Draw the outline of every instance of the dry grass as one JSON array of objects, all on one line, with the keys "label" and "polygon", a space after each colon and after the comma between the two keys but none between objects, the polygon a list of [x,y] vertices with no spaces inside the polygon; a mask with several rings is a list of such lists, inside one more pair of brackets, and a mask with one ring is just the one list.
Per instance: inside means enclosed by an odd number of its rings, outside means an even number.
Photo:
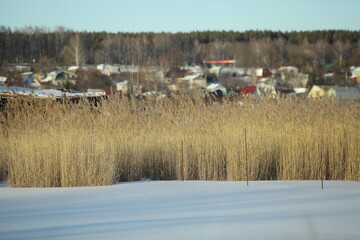
[{"label": "dry grass", "polygon": [[[298,180],[323,179],[360,181],[360,151],[358,146],[360,142],[360,103],[355,101],[340,101],[328,99],[307,100],[297,99],[263,99],[260,103],[250,99],[244,102],[242,106],[236,102],[226,101],[222,103],[205,104],[199,96],[184,95],[160,101],[139,101],[116,98],[109,101],[103,101],[100,107],[91,106],[87,101],[76,104],[64,104],[43,100],[24,101],[20,100],[11,101],[1,117],[0,137],[2,144],[0,148],[0,177],[6,178],[10,185],[16,187],[53,187],[109,185],[117,181],[130,181],[145,178],[157,179],[220,180],[246,180],[249,173],[249,180]],[[247,162],[245,151],[244,130],[247,129]]]}]

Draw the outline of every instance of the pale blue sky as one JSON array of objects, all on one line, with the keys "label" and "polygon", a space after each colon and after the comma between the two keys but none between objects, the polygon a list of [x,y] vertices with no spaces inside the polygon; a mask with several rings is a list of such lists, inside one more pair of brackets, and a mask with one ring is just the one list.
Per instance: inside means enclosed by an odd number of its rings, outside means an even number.
[{"label": "pale blue sky", "polygon": [[262,30],[299,31],[337,29],[352,30],[360,30],[360,19],[359,15],[360,5],[360,0],[220,0],[184,0],[180,1],[170,0],[45,0],[0,0],[0,25],[4,25],[13,29],[28,26],[44,26],[53,30],[55,26],[62,26],[77,31],[139,32],[151,31],[156,32],[184,32],[210,30],[232,30],[236,31],[255,30]]}]

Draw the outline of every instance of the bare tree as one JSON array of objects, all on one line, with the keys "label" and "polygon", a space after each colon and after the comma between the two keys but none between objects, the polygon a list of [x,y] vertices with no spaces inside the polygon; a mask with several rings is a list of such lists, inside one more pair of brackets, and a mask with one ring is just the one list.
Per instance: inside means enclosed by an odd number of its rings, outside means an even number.
[{"label": "bare tree", "polygon": [[146,42],[145,38],[122,37],[117,39],[115,44],[118,52],[117,54],[119,59],[123,63],[127,65],[132,65],[129,68],[129,74],[128,78],[129,82],[130,96],[139,90],[142,83],[142,70],[144,58],[144,54],[146,51]]},{"label": "bare tree", "polygon": [[75,64],[78,66],[80,66],[84,64],[86,60],[86,51],[79,33],[77,33],[71,38],[70,39],[69,44],[64,47],[61,54],[63,57],[65,62],[68,63]]},{"label": "bare tree", "polygon": [[55,30],[55,57],[57,62],[60,62],[60,57],[61,59],[62,55],[61,53],[65,46],[68,39],[68,37],[69,31],[63,27],[62,26],[58,26]]},{"label": "bare tree", "polygon": [[210,58],[213,60],[223,60],[225,57],[225,51],[226,45],[225,43],[218,40],[217,40],[212,43],[210,43],[211,47],[210,52]]},{"label": "bare tree", "polygon": [[142,70],[142,58],[145,51],[144,45],[143,42],[144,39],[142,38],[137,38],[132,41],[132,50],[131,48],[132,56],[132,62],[133,68],[135,64],[137,68],[138,69],[136,73],[136,89],[137,91],[140,87],[141,83],[141,78],[140,78]]},{"label": "bare tree", "polygon": [[318,69],[315,50],[314,51],[314,46],[310,44],[307,38],[306,37],[303,41],[301,46],[303,55],[300,55],[300,58],[302,58],[302,61],[301,66],[303,66],[304,70],[308,72],[312,72],[315,70],[313,69]]},{"label": "bare tree", "polygon": [[279,60],[281,65],[285,64],[287,61],[287,43],[285,39],[283,38],[278,38],[274,40],[274,42],[277,47],[279,51],[279,55],[280,59]]},{"label": "bare tree", "polygon": [[352,52],[352,46],[350,42],[348,41],[344,42],[339,40],[334,43],[333,44],[333,52],[337,62],[340,69],[343,69],[345,63],[346,63],[350,56]]},{"label": "bare tree", "polygon": [[107,35],[106,39],[104,39],[101,43],[100,49],[98,52],[98,53],[100,56],[101,62],[104,63],[108,64],[112,63],[112,56],[111,56],[114,51],[112,51],[114,41],[113,40],[110,36],[111,35]]},{"label": "bare tree", "polygon": [[202,51],[203,47],[197,39],[195,39],[192,44],[192,50],[193,51],[189,52],[189,56],[191,60],[192,63],[197,63],[201,61],[202,59]]},{"label": "bare tree", "polygon": [[328,42],[322,39],[316,42],[314,47],[315,59],[317,65],[320,66],[326,63],[326,56],[328,52],[328,48],[329,46]]},{"label": "bare tree", "polygon": [[117,35],[114,40],[113,45],[114,43],[114,57],[119,64],[123,64],[125,59],[123,58],[125,57],[124,50],[124,40],[123,36],[119,35]]},{"label": "bare tree", "polygon": [[241,66],[246,67],[250,67],[254,66],[253,63],[255,61],[252,61],[252,51],[249,42],[235,42],[232,44],[233,54],[237,56],[236,57],[237,62],[241,64]]},{"label": "bare tree", "polygon": [[270,60],[270,50],[269,48],[270,38],[265,38],[261,39],[252,39],[250,40],[250,44],[253,54],[255,57],[256,66],[269,66]]},{"label": "bare tree", "polygon": [[169,34],[156,34],[158,35],[153,36],[152,40],[153,50],[153,58],[157,65],[160,65],[160,63],[159,59],[162,54],[166,52],[170,48],[172,44],[171,37]]}]

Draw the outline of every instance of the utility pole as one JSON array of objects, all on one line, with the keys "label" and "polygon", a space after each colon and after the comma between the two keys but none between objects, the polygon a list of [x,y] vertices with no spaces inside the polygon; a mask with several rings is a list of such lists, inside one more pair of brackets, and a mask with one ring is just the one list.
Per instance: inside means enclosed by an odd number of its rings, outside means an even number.
[{"label": "utility pole", "polygon": [[346,90],[348,87],[348,73],[346,69],[345,72],[345,78],[346,86]]}]

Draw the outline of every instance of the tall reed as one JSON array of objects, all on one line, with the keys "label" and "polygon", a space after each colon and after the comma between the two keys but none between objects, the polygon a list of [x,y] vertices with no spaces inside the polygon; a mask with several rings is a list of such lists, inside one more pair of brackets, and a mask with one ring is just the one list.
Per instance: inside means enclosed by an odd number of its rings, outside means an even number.
[{"label": "tall reed", "polygon": [[[138,100],[116,97],[103,101],[97,106],[84,100],[79,103],[55,103],[50,100],[24,99],[15,99],[9,102],[1,116],[0,138],[2,143],[0,147],[0,173],[13,187],[45,187],[110,185],[117,181],[130,181],[148,178],[159,180],[227,180],[231,181],[250,180],[305,180],[309,179],[360,180],[360,152],[358,146],[360,142],[360,103],[356,101],[343,101],[332,99],[246,99],[241,105],[238,101],[205,102],[201,96],[195,94],[177,96],[161,100]],[[244,133],[246,128],[248,141],[245,143]],[[247,163],[245,155],[245,144],[247,148]]]}]

